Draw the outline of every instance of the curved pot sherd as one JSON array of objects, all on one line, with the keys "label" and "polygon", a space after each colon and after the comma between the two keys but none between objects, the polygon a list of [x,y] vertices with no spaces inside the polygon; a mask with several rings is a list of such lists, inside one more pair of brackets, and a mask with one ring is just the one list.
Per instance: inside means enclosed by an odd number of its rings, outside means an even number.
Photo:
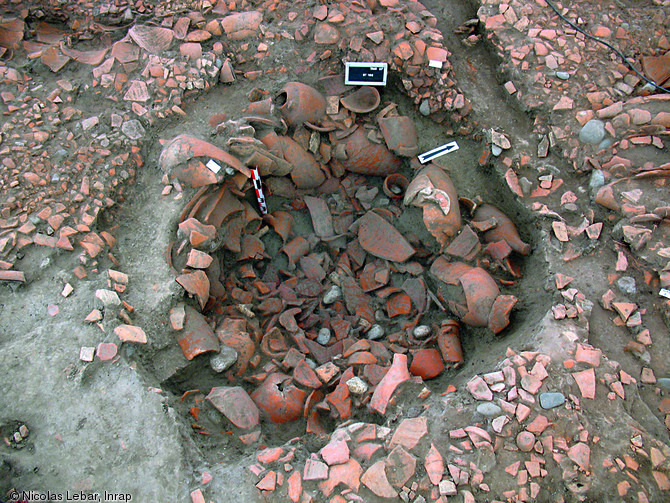
[{"label": "curved pot sherd", "polygon": [[472,326],[481,327],[487,327],[489,322],[489,314],[494,303],[500,292],[495,280],[482,268],[476,267],[467,272],[459,279],[466,299],[468,312],[462,317],[462,322]]},{"label": "curved pot sherd", "polygon": [[304,122],[317,123],[325,116],[326,106],[326,100],[317,90],[310,86],[299,82],[288,82],[274,99],[275,104],[278,108],[282,116],[291,127],[301,126]]},{"label": "curved pot sherd", "polygon": [[389,149],[398,155],[406,157],[412,157],[418,154],[419,150],[418,141],[418,132],[414,123],[409,117],[403,116],[388,117],[381,118],[377,121],[385,141]]},{"label": "curved pot sherd", "polygon": [[461,228],[462,222],[457,191],[449,175],[437,165],[431,163],[419,172],[410,183],[405,193],[404,204],[417,206],[423,208],[423,219],[428,230],[443,248],[452,236],[456,235]]},{"label": "curved pot sherd", "polygon": [[503,240],[507,242],[512,249],[523,255],[528,255],[531,250],[531,245],[522,241],[514,224],[509,217],[492,205],[488,204],[483,204],[476,209],[474,216],[473,221],[485,221],[493,218],[497,221],[497,225],[493,228],[485,232],[483,236],[485,241],[489,243]]},{"label": "curved pot sherd", "polygon": [[212,144],[189,135],[184,134],[176,137],[166,144],[161,153],[159,159],[159,165],[163,171],[168,173],[181,164],[195,157],[209,157],[230,166],[247,177],[251,176],[249,169],[238,159],[227,152]]},{"label": "curved pot sherd", "polygon": [[341,161],[346,170],[359,174],[383,176],[396,172],[401,167],[401,160],[383,145],[370,142],[362,128],[358,127],[354,132],[342,140],[346,154],[346,158]]},{"label": "curved pot sherd", "polygon": [[297,142],[288,137],[280,136],[273,132],[266,135],[260,139],[273,154],[283,158],[293,166],[290,175],[292,180],[298,188],[304,189],[317,187],[325,181],[325,176],[319,165],[311,154],[300,146]]},{"label": "curved pot sherd", "polygon": [[252,399],[265,418],[273,422],[278,423],[285,423],[293,421],[302,416],[303,408],[306,398],[306,392],[296,387],[292,382],[290,376],[282,373],[274,373],[267,377],[263,383],[250,395]]},{"label": "curved pot sherd", "polygon": [[340,100],[342,106],[351,111],[359,114],[368,113],[374,110],[379,106],[381,99],[379,92],[375,87],[369,86],[362,86],[357,90],[350,94]]}]

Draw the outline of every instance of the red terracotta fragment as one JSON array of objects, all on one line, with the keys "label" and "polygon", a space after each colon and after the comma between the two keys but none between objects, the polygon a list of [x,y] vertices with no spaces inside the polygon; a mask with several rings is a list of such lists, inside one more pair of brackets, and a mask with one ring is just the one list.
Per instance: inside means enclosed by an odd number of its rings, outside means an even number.
[{"label": "red terracotta fragment", "polygon": [[341,104],[347,109],[356,113],[368,113],[376,109],[379,105],[381,101],[379,92],[374,86],[361,86],[360,88],[340,100]]},{"label": "red terracotta fragment", "polygon": [[393,362],[387,373],[378,384],[373,394],[369,404],[370,409],[383,415],[385,413],[387,405],[398,386],[411,378],[407,368],[407,355],[396,353],[393,358]]},{"label": "red terracotta fragment", "polygon": [[258,30],[263,17],[262,13],[258,11],[244,11],[246,12],[233,13],[221,19],[221,25],[227,36],[230,40],[241,40],[255,34]]},{"label": "red terracotta fragment", "polygon": [[298,188],[315,188],[322,184],[325,180],[325,175],[311,153],[306,150],[299,144],[291,138],[284,136],[280,136],[273,132],[262,137],[261,140],[271,153],[286,160],[292,167],[290,174],[292,180]]},{"label": "red terracotta fragment", "polygon": [[393,116],[381,118],[377,121],[387,146],[392,151],[398,155],[405,157],[413,157],[419,152],[418,141],[418,132],[414,123],[409,117],[403,116]]},{"label": "red terracotta fragment", "polygon": [[361,477],[361,482],[376,495],[382,498],[393,499],[398,498],[398,493],[389,482],[387,478],[385,469],[386,463],[383,458],[372,465]]},{"label": "red terracotta fragment", "polygon": [[484,233],[484,240],[489,243],[503,240],[507,242],[512,249],[524,255],[530,254],[531,246],[522,241],[514,224],[506,215],[492,205],[485,204],[478,207],[473,218],[474,221],[485,221],[492,218],[496,220],[497,224],[494,228]]},{"label": "red terracotta fragment", "polygon": [[287,481],[288,489],[288,495],[291,500],[295,503],[299,503],[302,493],[302,480],[299,471],[294,471],[289,477]]},{"label": "red terracotta fragment", "polygon": [[359,463],[354,459],[350,459],[345,463],[330,467],[330,471],[328,479],[319,483],[319,488],[326,497],[330,496],[333,491],[339,484],[343,484],[355,492],[358,492],[360,484],[360,478],[363,471]]},{"label": "red terracotta fragment", "polygon": [[389,454],[386,459],[386,464],[385,469],[388,481],[396,488],[401,488],[414,475],[416,468],[416,458],[410,454],[401,446],[397,445]]},{"label": "red terracotta fragment", "polygon": [[341,277],[341,285],[347,309],[350,314],[359,316],[372,324],[375,323],[374,311],[373,310],[370,302],[370,298],[366,295],[354,280],[348,276]]},{"label": "red terracotta fragment", "polygon": [[483,327],[488,326],[490,312],[494,302],[500,292],[495,281],[484,269],[478,267],[472,269],[459,278],[461,285],[462,285],[467,304],[468,310],[466,314],[462,317],[462,321],[467,324],[474,326]]},{"label": "red terracotta fragment", "polygon": [[438,345],[443,361],[451,368],[455,368],[459,366],[463,363],[464,359],[462,347],[460,339],[460,332],[458,323],[454,320],[444,320],[441,325],[437,340]]},{"label": "red terracotta fragment", "polygon": [[385,176],[395,172],[400,168],[401,162],[385,145],[371,143],[362,127],[358,127],[353,133],[340,141],[344,146],[347,158],[342,161],[344,168],[350,172],[369,175]]},{"label": "red terracotta fragment", "polygon": [[444,464],[442,456],[433,444],[431,444],[431,448],[426,455],[424,465],[429,478],[433,485],[438,485],[442,479],[444,472]]},{"label": "red terracotta fragment", "polygon": [[176,281],[189,293],[197,297],[197,298],[202,309],[205,305],[209,297],[210,285],[209,279],[204,271],[200,270],[196,270],[196,271],[181,275],[176,278]]},{"label": "red terracotta fragment", "polygon": [[496,335],[508,326],[511,312],[519,299],[512,295],[499,295],[494,302],[491,308],[488,325],[489,329],[493,331]]},{"label": "red terracotta fragment", "polygon": [[184,329],[176,333],[179,344],[187,359],[190,360],[199,355],[205,353],[219,350],[219,342],[213,332],[207,321],[199,312],[187,305],[184,306],[185,316]]},{"label": "red terracotta fragment", "polygon": [[172,30],[157,26],[135,24],[128,32],[128,33],[135,43],[148,52],[153,54],[157,54],[169,48],[171,44],[174,34]]},{"label": "red terracotta fragment", "polygon": [[[227,152],[203,140],[184,134],[176,137],[171,140],[164,146],[159,158],[159,166],[166,172],[170,172],[181,164],[186,162],[195,157],[208,157],[221,162],[233,168],[241,173],[249,179],[251,175],[249,169],[236,158]],[[206,170],[211,172],[211,170],[203,165],[202,171]],[[190,182],[190,179],[186,179],[185,182]]]},{"label": "red terracotta fragment", "polygon": [[398,445],[408,450],[412,450],[428,432],[427,423],[427,419],[424,415],[419,417],[404,419],[400,424],[394,433],[389,445],[390,449]]},{"label": "red terracotta fragment", "polygon": [[326,104],[325,98],[315,88],[299,82],[288,82],[281,90],[274,100],[282,116],[292,128],[302,125],[304,122],[317,123],[325,116]]},{"label": "red terracotta fragment", "polygon": [[444,247],[452,236],[456,234],[461,228],[461,217],[456,188],[447,173],[438,164],[431,163],[416,174],[407,189],[403,202],[407,205],[422,207],[423,211],[423,219],[427,229],[435,238],[440,246]]},{"label": "red terracotta fragment", "polygon": [[260,490],[271,492],[275,490],[277,481],[277,472],[270,470],[255,486]]},{"label": "red terracotta fragment", "polygon": [[431,274],[441,281],[447,284],[455,285],[459,285],[459,279],[466,273],[472,269],[472,267],[462,262],[449,262],[444,256],[440,256],[432,263],[430,270]]},{"label": "red terracotta fragment", "polygon": [[249,362],[255,351],[255,345],[247,332],[247,327],[245,319],[225,318],[216,330],[216,335],[221,343],[236,350],[238,354],[238,359],[235,365],[237,375],[243,374],[246,370]]},{"label": "red terracotta fragment", "polygon": [[372,211],[368,211],[359,221],[359,227],[358,236],[360,245],[369,253],[380,258],[397,262],[404,262],[415,253],[415,250],[395,228],[385,219]]},{"label": "red terracotta fragment", "polygon": [[412,303],[410,298],[407,294],[403,293],[398,293],[389,297],[386,305],[389,318],[393,318],[397,316],[405,316],[410,314],[412,310]]},{"label": "red terracotta fragment", "polygon": [[414,353],[409,370],[412,375],[418,376],[425,380],[431,379],[438,376],[444,369],[444,365],[439,350],[432,348],[420,349]]},{"label": "red terracotta fragment", "polygon": [[279,373],[274,373],[267,377],[265,381],[252,393],[251,397],[265,417],[273,422],[280,423],[290,422],[300,417],[303,411],[303,407],[306,397],[306,393],[291,383],[291,378],[285,374]]},{"label": "red terracotta fragment", "polygon": [[146,343],[147,339],[145,332],[139,327],[123,324],[118,326],[114,329],[114,333],[118,336],[121,341],[125,342],[129,342]]},{"label": "red terracotta fragment", "polygon": [[321,387],[323,383],[318,377],[312,368],[308,365],[303,358],[294,368],[293,377],[296,382],[306,387],[316,389]]},{"label": "red terracotta fragment", "polygon": [[258,425],[259,419],[259,411],[257,407],[243,388],[237,386],[235,387],[216,387],[212,388],[206,399],[218,410],[238,428],[247,429],[251,429]]}]

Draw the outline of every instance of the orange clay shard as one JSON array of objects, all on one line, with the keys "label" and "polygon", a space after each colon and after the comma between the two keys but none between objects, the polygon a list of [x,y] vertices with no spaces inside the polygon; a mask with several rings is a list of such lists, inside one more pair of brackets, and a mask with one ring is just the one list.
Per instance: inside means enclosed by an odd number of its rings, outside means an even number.
[{"label": "orange clay shard", "polygon": [[230,166],[247,177],[251,176],[250,170],[235,157],[216,146],[205,141],[188,135],[179,135],[171,140],[162,150],[159,160],[159,165],[164,171],[168,172],[183,163],[195,157],[209,157]]}]

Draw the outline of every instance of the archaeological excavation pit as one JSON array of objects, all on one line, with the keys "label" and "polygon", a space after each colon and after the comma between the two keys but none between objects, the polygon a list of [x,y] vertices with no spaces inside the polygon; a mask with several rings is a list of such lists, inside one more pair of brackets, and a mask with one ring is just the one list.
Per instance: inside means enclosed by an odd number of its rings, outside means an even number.
[{"label": "archaeological excavation pit", "polygon": [[[175,121],[158,134],[165,140],[151,155],[181,193],[182,211],[172,227],[166,256],[180,291],[163,317],[170,319],[171,344],[144,358],[163,388],[170,391],[184,425],[204,453],[215,458],[222,449],[243,453],[245,445],[278,445],[300,436],[310,444],[348,420],[387,424],[400,414],[418,416],[427,390],[442,393],[450,384],[466,382],[484,364],[497,362],[510,344],[524,344],[549,305],[542,286],[547,273],[527,216],[482,154],[492,142],[490,132],[478,142],[454,134],[451,128],[422,116],[402,91],[402,84],[392,74],[387,88],[344,86],[342,76],[316,77],[299,82],[259,85],[245,92],[220,86],[191,104],[185,120]],[[459,149],[421,165],[416,155],[456,140]],[[257,168],[268,213],[263,216],[249,168]],[[495,131],[493,142],[505,142]]]}]

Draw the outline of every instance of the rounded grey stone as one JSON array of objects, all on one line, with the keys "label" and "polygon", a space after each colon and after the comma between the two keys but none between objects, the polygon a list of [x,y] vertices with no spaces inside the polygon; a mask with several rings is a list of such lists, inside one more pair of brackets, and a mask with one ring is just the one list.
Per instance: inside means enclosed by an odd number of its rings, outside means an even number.
[{"label": "rounded grey stone", "polygon": [[500,155],[502,152],[502,148],[499,146],[494,144],[492,145],[491,146],[491,151],[492,155],[496,156],[496,157]]},{"label": "rounded grey stone", "polygon": [[608,148],[613,144],[612,139],[608,138],[605,138],[604,140],[599,143],[598,148],[599,150],[603,150]]},{"label": "rounded grey stone", "polygon": [[657,380],[657,384],[661,387],[667,390],[670,390],[670,378],[658,378]]},{"label": "rounded grey stone", "polygon": [[95,297],[102,303],[105,308],[116,307],[121,306],[121,301],[117,293],[114,291],[106,289],[98,289],[95,293]]},{"label": "rounded grey stone", "polygon": [[236,350],[228,346],[222,345],[219,353],[213,354],[210,358],[210,365],[213,370],[218,373],[223,372],[229,368],[237,361],[238,355]]},{"label": "rounded grey stone", "polygon": [[316,342],[324,346],[327,345],[331,338],[331,333],[330,329],[324,327],[319,330],[316,340]]},{"label": "rounded grey stone", "polygon": [[384,330],[380,325],[376,324],[374,324],[370,329],[367,334],[367,338],[371,340],[377,340],[383,337],[384,335]]},{"label": "rounded grey stone", "polygon": [[634,278],[630,276],[623,276],[617,280],[617,285],[620,290],[624,293],[629,295],[633,295],[637,293],[636,283]]},{"label": "rounded grey stone", "polygon": [[558,71],[555,73],[556,77],[562,80],[567,80],[570,78],[570,74],[568,72]]},{"label": "rounded grey stone", "polygon": [[429,116],[431,112],[429,100],[423,100],[419,108],[420,113],[425,116]]},{"label": "rounded grey stone", "polygon": [[326,305],[332,304],[342,297],[342,293],[340,287],[334,284],[323,296],[323,303]]},{"label": "rounded grey stone", "polygon": [[589,185],[591,189],[596,190],[603,186],[605,183],[605,177],[602,171],[598,169],[594,169],[591,174],[591,176],[589,181]]},{"label": "rounded grey stone", "polygon": [[350,393],[358,395],[366,393],[369,387],[367,383],[362,379],[356,376],[346,381],[346,384],[349,389]]},{"label": "rounded grey stone", "polygon": [[496,416],[500,414],[502,410],[499,406],[491,402],[483,402],[478,405],[476,409],[479,414],[486,416]]},{"label": "rounded grey stone", "polygon": [[430,326],[426,325],[419,325],[414,328],[413,333],[414,337],[418,338],[419,339],[423,339],[427,337],[431,333],[431,329]]},{"label": "rounded grey stone", "polygon": [[129,138],[135,140],[142,138],[145,134],[145,130],[141,123],[136,119],[132,119],[125,122],[124,123],[121,128],[122,132]]},{"label": "rounded grey stone", "polygon": [[539,398],[541,407],[544,409],[549,409],[554,408],[561,405],[565,403],[565,398],[563,394],[559,392],[546,392],[540,394]]},{"label": "rounded grey stone", "polygon": [[605,137],[605,124],[601,120],[595,119],[591,119],[580,129],[579,138],[582,142],[594,145],[598,145]]}]

